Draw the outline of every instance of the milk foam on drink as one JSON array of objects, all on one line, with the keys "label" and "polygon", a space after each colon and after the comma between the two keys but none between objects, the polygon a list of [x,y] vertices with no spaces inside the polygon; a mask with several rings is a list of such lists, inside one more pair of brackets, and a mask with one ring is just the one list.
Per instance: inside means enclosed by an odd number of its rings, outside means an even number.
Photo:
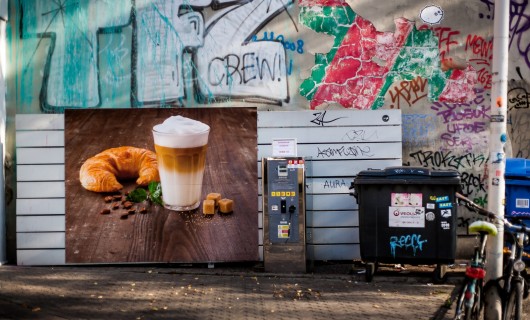
[{"label": "milk foam on drink", "polygon": [[200,203],[202,192],[202,183],[205,165],[207,144],[210,127],[202,122],[180,116],[172,116],[160,124],[154,126],[153,131],[155,146],[156,150],[164,204],[169,209],[180,211],[191,210],[197,208]]}]

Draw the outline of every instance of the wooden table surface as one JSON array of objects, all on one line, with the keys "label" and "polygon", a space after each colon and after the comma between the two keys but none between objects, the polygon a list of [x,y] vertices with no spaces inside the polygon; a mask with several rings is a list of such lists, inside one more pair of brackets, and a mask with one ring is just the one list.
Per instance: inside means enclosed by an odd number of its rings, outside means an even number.
[{"label": "wooden table surface", "polygon": [[[66,210],[66,263],[173,262],[209,262],[258,261],[258,200],[256,163],[257,159],[257,114],[254,108],[159,108],[155,109],[131,109],[67,110],[65,114]],[[235,207],[233,214],[208,216],[202,215],[202,206],[194,212],[179,213],[154,205],[148,206],[145,214],[136,213],[120,219],[125,210],[120,208],[106,215],[99,214],[102,210],[112,206],[103,200],[106,194],[92,192],[84,189],[79,182],[79,169],[85,160],[108,148],[123,146],[132,146],[154,150],[151,128],[172,115],[180,115],[204,122],[211,127],[203,186],[203,199],[210,192],[220,192],[223,198],[234,199]],[[136,188],[134,181],[125,181],[124,192]]]}]

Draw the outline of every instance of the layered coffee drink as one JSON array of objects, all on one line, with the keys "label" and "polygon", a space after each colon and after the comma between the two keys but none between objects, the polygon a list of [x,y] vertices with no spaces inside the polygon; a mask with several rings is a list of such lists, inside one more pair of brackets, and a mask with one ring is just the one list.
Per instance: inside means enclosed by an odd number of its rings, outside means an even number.
[{"label": "layered coffee drink", "polygon": [[169,209],[177,211],[187,211],[195,209],[200,205],[202,192],[202,184],[206,159],[206,152],[210,127],[202,122],[180,116],[172,116],[164,121],[164,123],[153,126],[153,134],[158,163],[164,206]]}]

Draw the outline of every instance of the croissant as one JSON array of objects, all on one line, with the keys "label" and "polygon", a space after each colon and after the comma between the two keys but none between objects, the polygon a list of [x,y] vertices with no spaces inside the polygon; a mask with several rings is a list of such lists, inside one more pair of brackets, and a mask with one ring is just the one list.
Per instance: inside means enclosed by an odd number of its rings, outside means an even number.
[{"label": "croissant", "polygon": [[113,192],[122,189],[123,185],[118,182],[118,179],[128,179],[137,178],[136,183],[143,186],[147,185],[150,181],[160,181],[156,156],[154,152],[145,149],[127,146],[112,148],[106,150],[86,160],[81,167],[79,174],[80,182],[85,189],[96,192]]}]

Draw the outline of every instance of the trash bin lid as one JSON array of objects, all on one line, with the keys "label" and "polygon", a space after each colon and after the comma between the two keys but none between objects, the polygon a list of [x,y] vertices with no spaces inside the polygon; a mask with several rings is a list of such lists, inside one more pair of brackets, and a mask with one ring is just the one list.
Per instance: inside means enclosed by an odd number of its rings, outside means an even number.
[{"label": "trash bin lid", "polygon": [[522,158],[506,158],[506,166],[505,177],[507,178],[511,177],[521,179],[530,179],[530,160]]},{"label": "trash bin lid", "polygon": [[402,179],[405,176],[409,176],[418,178],[418,179],[434,177],[459,177],[459,172],[455,170],[431,170],[427,168],[419,167],[397,166],[389,167],[383,169],[371,169],[360,171],[357,176],[384,177],[391,178],[393,177]]},{"label": "trash bin lid", "polygon": [[434,183],[453,183],[457,184],[460,183],[460,175],[458,171],[454,170],[431,170],[427,168],[419,167],[397,166],[389,167],[383,169],[371,169],[360,171],[355,178],[355,184],[384,182],[391,183]]}]

